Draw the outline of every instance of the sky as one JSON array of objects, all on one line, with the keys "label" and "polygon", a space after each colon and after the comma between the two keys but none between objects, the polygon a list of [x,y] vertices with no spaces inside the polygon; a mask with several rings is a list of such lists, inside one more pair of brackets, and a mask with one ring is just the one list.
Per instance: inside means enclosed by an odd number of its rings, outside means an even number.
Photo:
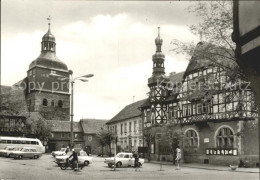
[{"label": "sky", "polygon": [[48,22],[46,18],[51,15],[51,31],[56,38],[56,55],[62,61],[72,70],[75,77],[90,73],[95,75],[86,84],[80,81],[76,82],[74,88],[74,116],[76,121],[82,118],[87,118],[104,119],[109,120],[127,105],[146,98],[149,91],[147,84],[147,80],[152,74],[152,56],[155,52],[155,43],[154,41],[158,34],[157,26],[161,28],[160,33],[163,40],[162,50],[165,55],[165,65],[166,75],[172,72],[184,72],[188,64],[188,56],[174,54],[171,50],[171,39],[177,39],[186,42],[193,41],[197,43],[200,39],[189,31],[188,25],[194,24],[199,21],[197,17],[187,12],[186,8],[195,2],[165,1],[144,1],[140,2],[134,1],[58,1],[50,0],[46,1],[34,0],[3,0],[1,3],[1,84],[11,86],[25,77],[30,63],[40,55],[41,47],[41,39],[48,29]]}]

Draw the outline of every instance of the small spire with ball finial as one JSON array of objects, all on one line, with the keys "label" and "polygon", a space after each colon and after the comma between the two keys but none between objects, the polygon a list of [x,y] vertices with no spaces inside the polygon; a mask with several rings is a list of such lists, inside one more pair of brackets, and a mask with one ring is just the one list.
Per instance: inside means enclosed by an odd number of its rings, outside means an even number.
[{"label": "small spire with ball finial", "polygon": [[49,21],[48,25],[49,27],[49,31],[50,29],[50,24],[51,26],[50,20],[51,22],[51,17],[50,16],[46,19]]}]

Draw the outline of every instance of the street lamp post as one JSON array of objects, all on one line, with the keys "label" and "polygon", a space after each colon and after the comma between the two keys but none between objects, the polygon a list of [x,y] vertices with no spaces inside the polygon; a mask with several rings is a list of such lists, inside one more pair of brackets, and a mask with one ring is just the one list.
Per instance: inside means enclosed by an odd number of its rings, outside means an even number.
[{"label": "street lamp post", "polygon": [[53,74],[50,75],[61,77],[58,79],[62,81],[67,80],[69,80],[69,82],[71,86],[71,105],[70,103],[71,107],[70,114],[71,128],[71,132],[70,132],[71,134],[70,145],[72,149],[74,146],[74,136],[73,131],[74,133],[73,126],[74,108],[73,110],[74,106],[74,103],[73,105],[74,99],[74,84],[76,80],[79,80],[83,82],[87,82],[89,81],[85,78],[89,78],[94,76],[94,74],[89,74],[77,77],[78,78],[73,78],[72,73],[73,75],[73,71],[71,70],[69,70],[69,73],[70,77],[66,77],[61,75]]}]

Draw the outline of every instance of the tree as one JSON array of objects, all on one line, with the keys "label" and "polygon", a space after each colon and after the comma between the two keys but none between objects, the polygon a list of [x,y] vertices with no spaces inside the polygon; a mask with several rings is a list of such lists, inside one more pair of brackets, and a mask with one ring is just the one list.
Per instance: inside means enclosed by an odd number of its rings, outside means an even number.
[{"label": "tree", "polygon": [[[171,151],[171,154],[173,158],[173,164],[175,164],[176,154],[176,149],[178,146],[182,146],[178,143],[183,140],[182,139],[183,132],[182,131],[181,124],[178,124],[172,121],[169,121],[169,123],[164,125],[163,127],[163,131],[164,133],[162,137],[164,140],[168,141],[168,144]],[[182,142],[181,143],[182,145]]]},{"label": "tree", "polygon": [[[241,79],[245,79],[244,74],[237,64],[235,54],[235,44],[231,38],[231,34],[233,30],[233,26],[232,1],[223,1],[217,0],[215,1],[202,1],[196,2],[192,5],[187,8],[187,11],[196,15],[201,20],[199,24],[189,26],[190,31],[195,35],[200,35],[202,40],[202,34],[203,36],[203,40],[208,43],[203,43],[203,45],[202,48],[198,48],[198,44],[194,42],[183,42],[176,39],[173,39],[171,43],[174,46],[171,50],[175,53],[180,54],[184,54],[190,57],[199,57],[203,61],[210,61],[214,64],[223,68],[227,71],[231,81],[233,81],[238,78]],[[219,59],[224,59],[230,63],[223,63],[223,61],[219,61]],[[199,44],[200,46],[202,43],[201,41]]]},{"label": "tree", "polygon": [[104,154],[104,148],[106,145],[105,138],[103,138],[104,136],[103,129],[100,129],[102,130],[98,132],[96,136],[97,138],[97,142],[98,140],[99,145],[101,145],[101,149],[102,153],[101,151],[102,158]]},{"label": "tree", "polygon": [[156,125],[151,126],[153,127],[147,127],[143,129],[143,136],[145,141],[146,141],[148,149],[147,156],[148,154],[148,161],[152,160],[151,159],[151,144],[155,141],[155,137],[157,132],[160,131],[161,125],[156,124]]},{"label": "tree", "polygon": [[102,157],[103,155],[103,147],[107,145],[109,148],[110,157],[112,154],[111,149],[111,145],[112,143],[115,139],[115,137],[110,131],[106,130],[105,131],[102,127],[101,131],[98,132],[97,137],[98,141],[102,148]]},{"label": "tree", "polygon": [[[246,84],[247,80],[241,68],[239,68],[235,54],[235,43],[231,40],[231,35],[233,31],[233,9],[232,11],[233,1],[223,1],[217,0],[215,1],[202,1],[196,2],[191,6],[187,8],[188,13],[193,13],[200,18],[200,23],[189,26],[191,32],[195,35],[203,35],[203,42],[196,44],[193,42],[183,42],[176,39],[173,39],[171,43],[173,45],[172,52],[179,54],[184,54],[192,58],[190,59],[196,58],[202,65],[207,66],[210,64],[217,66],[225,70],[227,78],[227,84],[230,87],[235,87],[238,79],[241,79],[240,85]],[[187,92],[188,96],[188,100],[194,100],[194,96],[198,96],[196,98],[209,103],[214,93],[220,93],[224,91],[224,99],[228,101],[224,105],[224,106],[229,102],[239,96],[239,105],[242,105],[237,111],[246,109],[246,102],[244,102],[243,93],[243,89],[239,87],[235,89],[228,88],[223,90],[221,87],[214,87],[214,90],[207,87],[204,83],[205,79],[210,80],[211,77],[206,77],[209,75],[205,75],[198,84],[200,84],[205,87],[201,87],[194,88],[192,92]]]},{"label": "tree", "polygon": [[[203,35],[203,39],[207,42],[209,42],[208,47],[204,49],[198,50],[195,52],[199,55],[208,56],[209,59],[215,62],[212,56],[213,55],[221,56],[229,59],[235,62],[235,55],[234,57],[235,49],[235,45],[231,38],[231,34],[233,30],[233,26],[232,3],[231,1],[215,1],[208,1],[206,2],[200,1],[188,7],[187,10],[189,13],[193,13],[202,20],[199,24],[189,26],[191,32],[195,35]],[[176,39],[171,42],[173,46],[172,51],[179,54],[180,53],[188,55],[193,57],[196,46],[194,42],[185,43]],[[219,48],[227,53],[223,56],[223,52],[219,53]]]},{"label": "tree", "polygon": [[31,123],[30,126],[29,131],[28,133],[35,137],[39,139],[44,143],[42,144],[46,144],[51,136],[51,127],[43,118],[40,118],[36,119],[31,119]]}]

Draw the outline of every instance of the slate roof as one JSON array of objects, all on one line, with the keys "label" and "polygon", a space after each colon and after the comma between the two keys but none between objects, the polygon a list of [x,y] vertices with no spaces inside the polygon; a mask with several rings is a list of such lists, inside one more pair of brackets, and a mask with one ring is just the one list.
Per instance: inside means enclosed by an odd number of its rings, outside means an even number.
[{"label": "slate roof", "polygon": [[28,115],[28,111],[25,96],[24,91],[20,89],[15,88],[11,86],[5,86],[1,85],[0,88],[1,88],[0,95],[1,100],[0,101],[0,115],[9,115],[24,116]]},{"label": "slate roof", "polygon": [[143,100],[138,101],[134,103],[128,105],[117,114],[109,121],[105,124],[109,124],[123,120],[128,119],[135,117],[141,116],[141,111],[139,109],[141,106],[147,99],[143,99]]},{"label": "slate roof", "polygon": [[[64,121],[50,120],[46,120],[47,122],[51,127],[51,131],[54,132],[70,132],[71,128],[71,122],[69,121]],[[83,130],[81,126],[80,122],[73,122],[73,132],[83,132]]]},{"label": "slate roof", "polygon": [[81,119],[80,122],[83,130],[85,134],[94,134],[98,132],[102,128],[104,128],[106,124],[108,121],[109,120],[93,119]]}]

